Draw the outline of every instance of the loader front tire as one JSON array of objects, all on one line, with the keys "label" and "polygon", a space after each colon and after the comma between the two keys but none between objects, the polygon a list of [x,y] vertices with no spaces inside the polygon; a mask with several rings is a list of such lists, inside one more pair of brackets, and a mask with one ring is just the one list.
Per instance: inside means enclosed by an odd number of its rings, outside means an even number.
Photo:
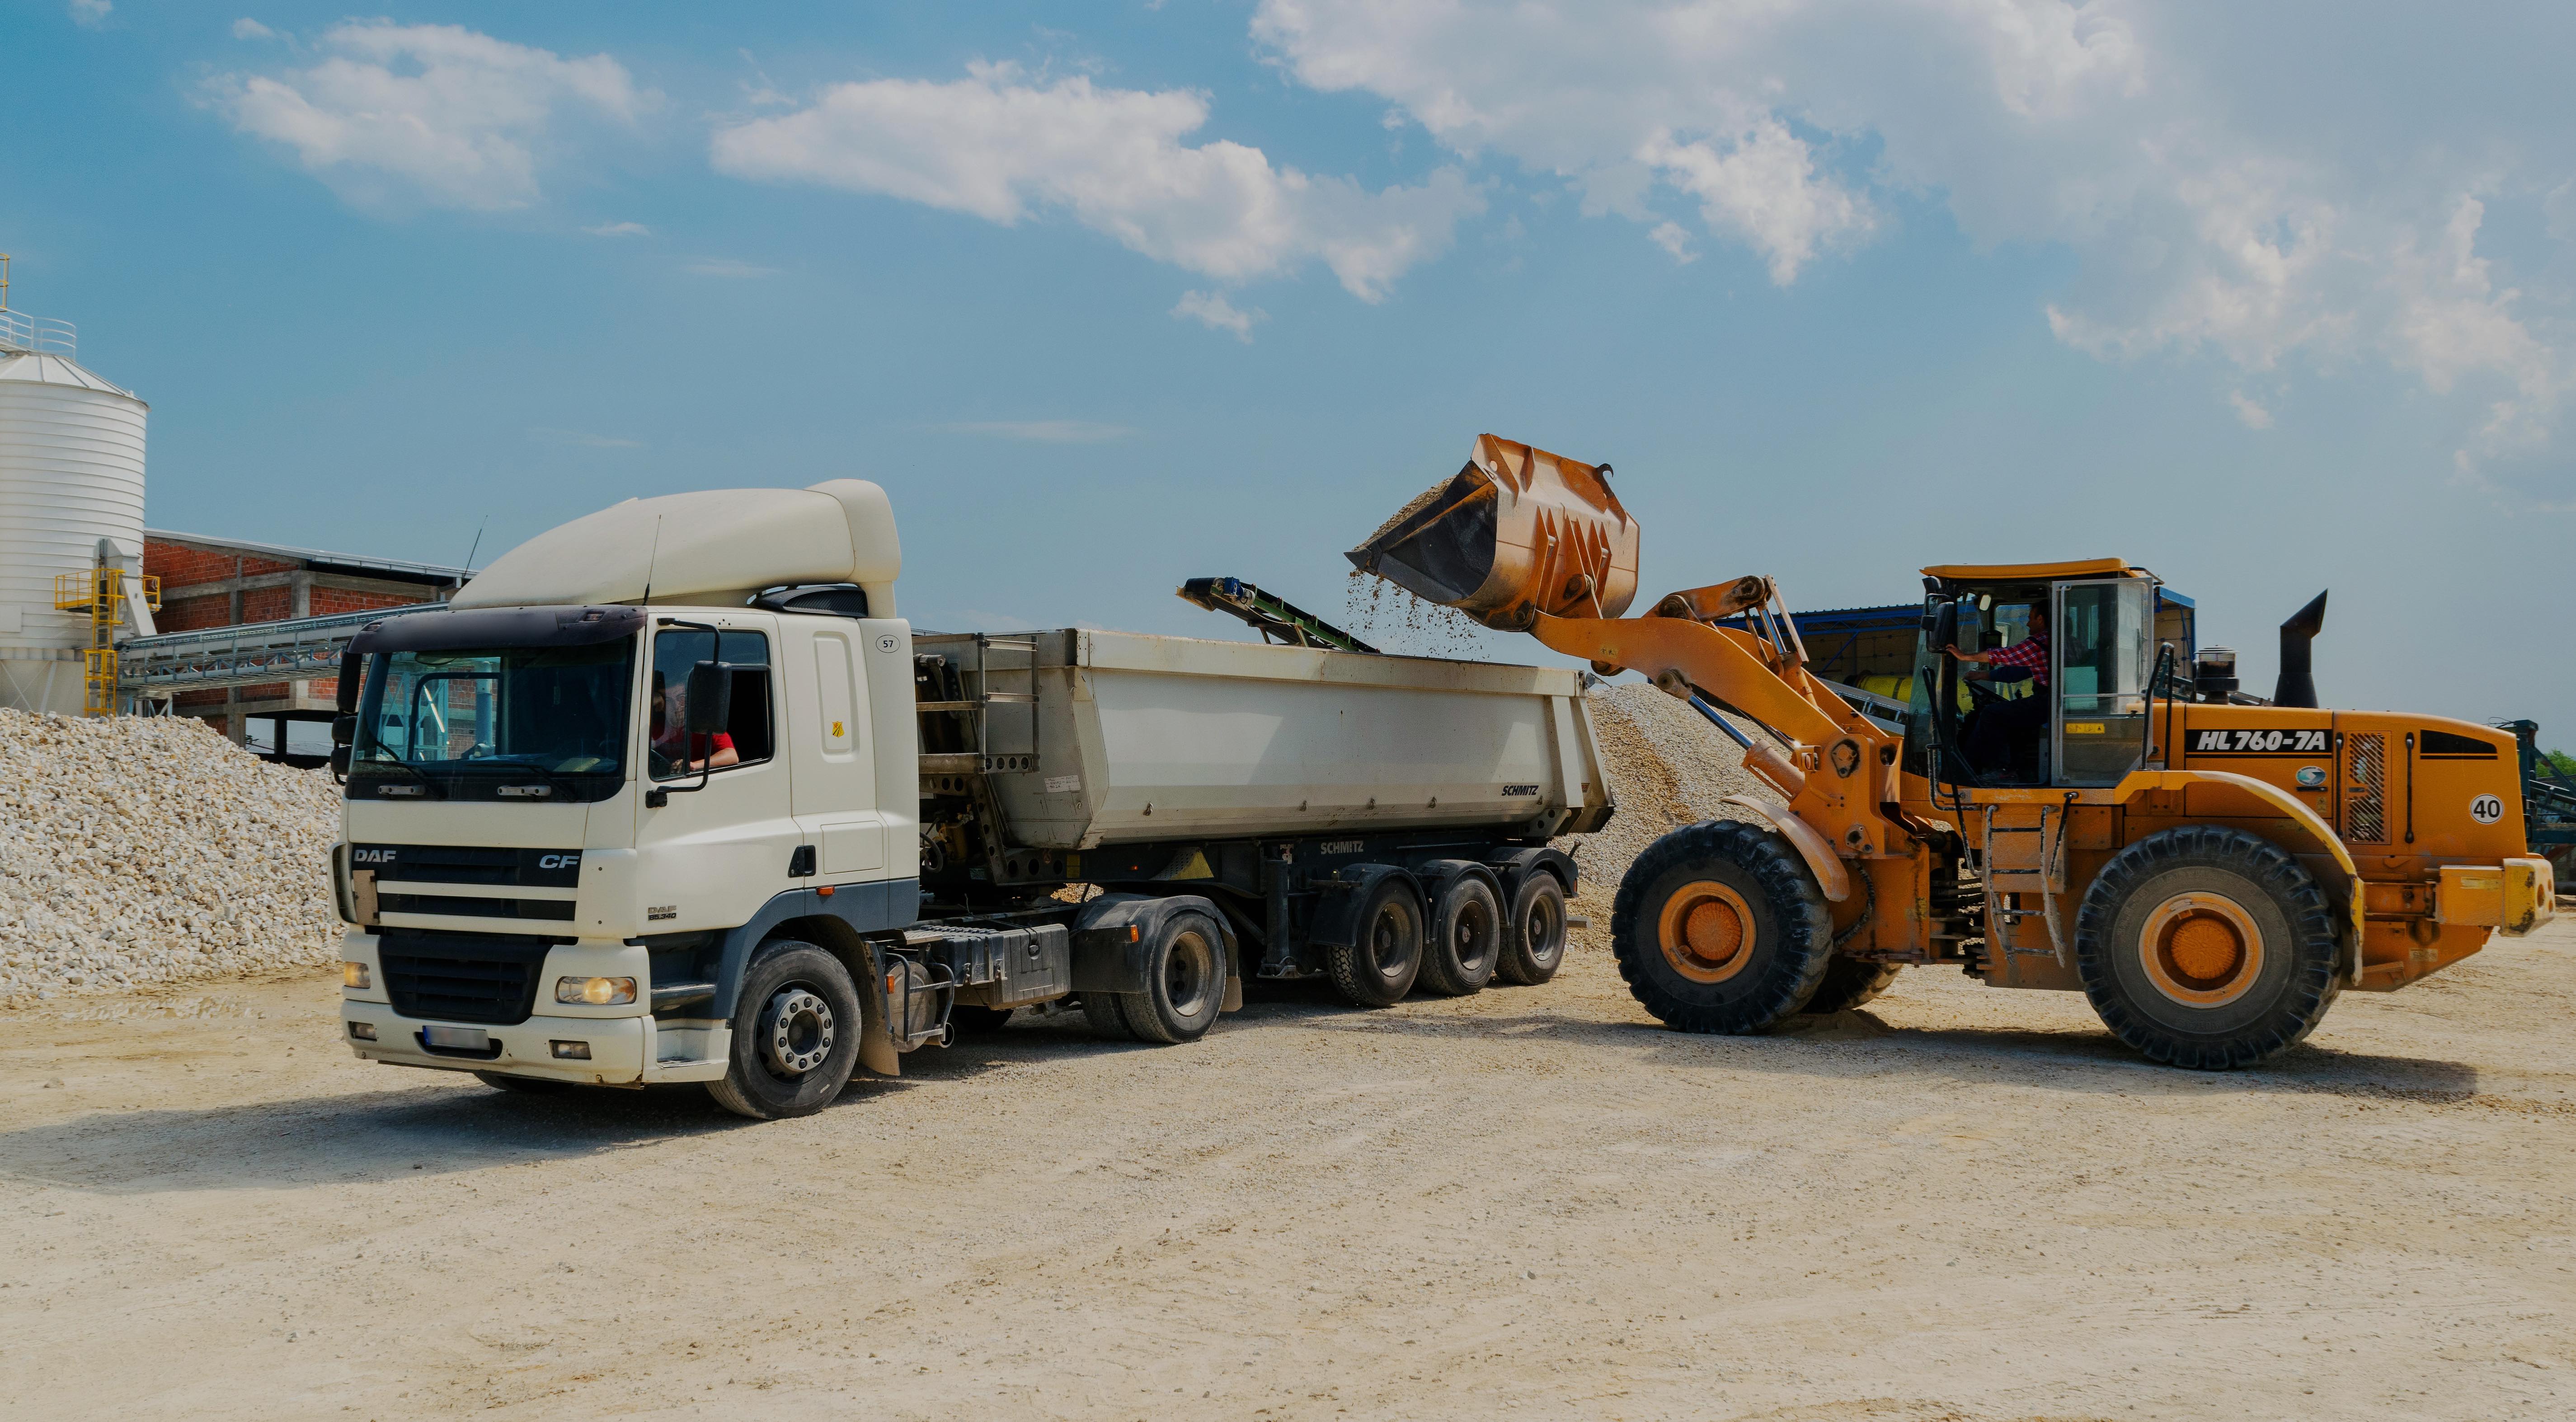
[{"label": "loader front tire", "polygon": [[1823,893],[1791,844],[1774,829],[1718,819],[1673,831],[1655,842],[1633,862],[1616,895],[1613,912],[1613,948],[1623,977],[1638,1001],[1669,1027],[1697,1033],[1760,1033],[1796,1014],[1814,997],[1831,961],[1831,923]]},{"label": "loader front tire", "polygon": [[1815,994],[1801,1011],[1803,1015],[1824,1015],[1858,1009],[1876,998],[1895,980],[1901,965],[1857,960],[1836,954],[1831,960]]},{"label": "loader front tire", "polygon": [[2339,993],[2337,928],[2331,903],[2312,875],[2281,847],[2244,830],[2204,825],[2165,830],[2126,847],[2106,865],[2085,894],[2078,916],[2074,950],[2085,990],[2100,1019],[2124,1042],[2153,1061],[2191,1069],[2226,1070],[2253,1065],[2305,1039]]}]

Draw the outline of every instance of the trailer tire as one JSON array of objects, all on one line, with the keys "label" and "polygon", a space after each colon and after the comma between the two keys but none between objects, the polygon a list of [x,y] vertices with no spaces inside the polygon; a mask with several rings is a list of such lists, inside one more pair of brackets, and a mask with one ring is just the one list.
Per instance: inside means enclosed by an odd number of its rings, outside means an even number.
[{"label": "trailer tire", "polygon": [[1399,1003],[1414,985],[1420,971],[1424,949],[1423,915],[1420,901],[1406,880],[1392,874],[1379,880],[1356,918],[1352,944],[1330,946],[1326,963],[1335,988],[1346,1001],[1357,1007],[1380,1008]]},{"label": "trailer tire", "polygon": [[1838,954],[1833,956],[1815,994],[1801,1011],[1803,1015],[1824,1015],[1858,1009],[1878,997],[1897,977],[1901,965],[1855,960]]},{"label": "trailer tire", "polygon": [[1461,872],[1452,877],[1441,891],[1423,953],[1417,983],[1427,991],[1444,996],[1466,996],[1478,992],[1493,979],[1498,967],[1504,928],[1500,904],[1492,886],[1479,873]]},{"label": "trailer tire", "polygon": [[731,1059],[726,1077],[707,1084],[711,1096],[728,1111],[764,1120],[809,1115],[831,1103],[848,1083],[856,1064],[863,1020],[857,988],[841,959],[816,945],[794,940],[779,940],[763,946],[747,965],[733,1018]]},{"label": "trailer tire", "polygon": [[1540,868],[1525,872],[1513,894],[1496,975],[1502,982],[1534,986],[1551,980],[1563,962],[1568,925],[1565,892],[1555,875]]},{"label": "trailer tire", "polygon": [[1134,1039],[1157,1044],[1177,1044],[1198,1040],[1214,1025],[1226,994],[1227,957],[1222,929],[1205,914],[1189,911],[1167,914],[1161,921],[1144,965],[1147,988],[1143,992],[1115,994],[1118,1010]]},{"label": "trailer tire", "polygon": [[1813,998],[1830,962],[1831,923],[1824,895],[1794,847],[1774,829],[1718,819],[1675,830],[1652,843],[1632,864],[1618,891],[1613,910],[1613,946],[1622,976],[1639,1002],[1670,1027],[1696,1033],[1760,1033],[1795,1015]]},{"label": "trailer tire", "polygon": [[2296,1044],[2312,1032],[2340,992],[2339,947],[2334,910],[2315,878],[2286,850],[2248,831],[2202,824],[2155,833],[2119,851],[2096,877],[2079,909],[2075,941],[2076,964],[2097,1015],[2121,1040],[2152,1061],[2200,1071],[2249,1067]]},{"label": "trailer tire", "polygon": [[523,1077],[496,1072],[476,1071],[471,1074],[485,1085],[516,1094],[535,1095],[555,1095],[574,1089],[575,1083],[552,1079]]}]

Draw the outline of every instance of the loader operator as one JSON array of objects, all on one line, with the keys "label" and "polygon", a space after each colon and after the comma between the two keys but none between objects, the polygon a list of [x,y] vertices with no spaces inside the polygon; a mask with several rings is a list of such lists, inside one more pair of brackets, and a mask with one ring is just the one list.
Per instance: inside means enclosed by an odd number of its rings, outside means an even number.
[{"label": "loader operator", "polygon": [[2050,659],[2046,609],[2036,606],[2029,608],[2026,637],[2008,646],[1977,652],[1962,652],[1953,644],[1944,651],[1959,662],[1980,665],[1985,670],[1967,673],[1971,679],[1992,681],[1995,670],[2018,668],[2028,669],[2033,691],[2022,699],[1993,701],[1974,712],[1964,730],[1962,750],[1972,764],[1983,770],[2010,776],[2022,762],[2024,749],[2033,745],[2047,728],[2050,705],[2048,693]]}]

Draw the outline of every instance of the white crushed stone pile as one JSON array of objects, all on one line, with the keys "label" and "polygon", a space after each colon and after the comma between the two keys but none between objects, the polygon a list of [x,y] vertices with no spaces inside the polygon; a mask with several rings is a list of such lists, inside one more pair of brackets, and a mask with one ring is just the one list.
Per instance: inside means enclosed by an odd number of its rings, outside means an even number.
[{"label": "white crushed stone pile", "polygon": [[74,719],[0,710],[0,1003],[315,966],[335,957],[340,933],[329,880],[329,852],[338,835],[339,793],[326,772],[294,770],[257,759],[190,717]]},{"label": "white crushed stone pile", "polygon": [[[1726,796],[1744,794],[1776,805],[1782,797],[1741,767],[1742,750],[1690,707],[1647,684],[1632,682],[1592,689],[1588,703],[1618,808],[1608,825],[1595,834],[1562,838],[1556,843],[1576,860],[1584,894],[1613,895],[1632,860],[1656,839],[1673,829],[1712,818],[1753,818],[1753,811],[1723,803]],[[1741,719],[1728,719],[1756,739],[1766,734]]]}]

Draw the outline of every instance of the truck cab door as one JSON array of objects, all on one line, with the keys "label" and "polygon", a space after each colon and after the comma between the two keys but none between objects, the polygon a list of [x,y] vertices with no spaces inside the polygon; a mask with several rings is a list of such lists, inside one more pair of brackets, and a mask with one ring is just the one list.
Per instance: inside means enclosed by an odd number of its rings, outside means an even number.
[{"label": "truck cab door", "polygon": [[[735,927],[750,920],[777,893],[805,882],[788,873],[805,836],[791,813],[791,766],[781,752],[782,720],[770,625],[743,615],[703,615],[656,620],[647,667],[640,751],[648,794],[638,800],[636,837],[646,934]],[[696,738],[686,733],[686,690],[690,669],[706,660],[724,664],[731,679],[731,710],[724,732]]]},{"label": "truck cab door", "polygon": [[794,675],[789,679],[795,777],[792,796],[795,818],[817,850],[817,884],[868,882],[887,876],[887,818],[879,808],[873,721],[864,683],[863,626],[853,619],[847,623],[809,627],[790,623]]}]

